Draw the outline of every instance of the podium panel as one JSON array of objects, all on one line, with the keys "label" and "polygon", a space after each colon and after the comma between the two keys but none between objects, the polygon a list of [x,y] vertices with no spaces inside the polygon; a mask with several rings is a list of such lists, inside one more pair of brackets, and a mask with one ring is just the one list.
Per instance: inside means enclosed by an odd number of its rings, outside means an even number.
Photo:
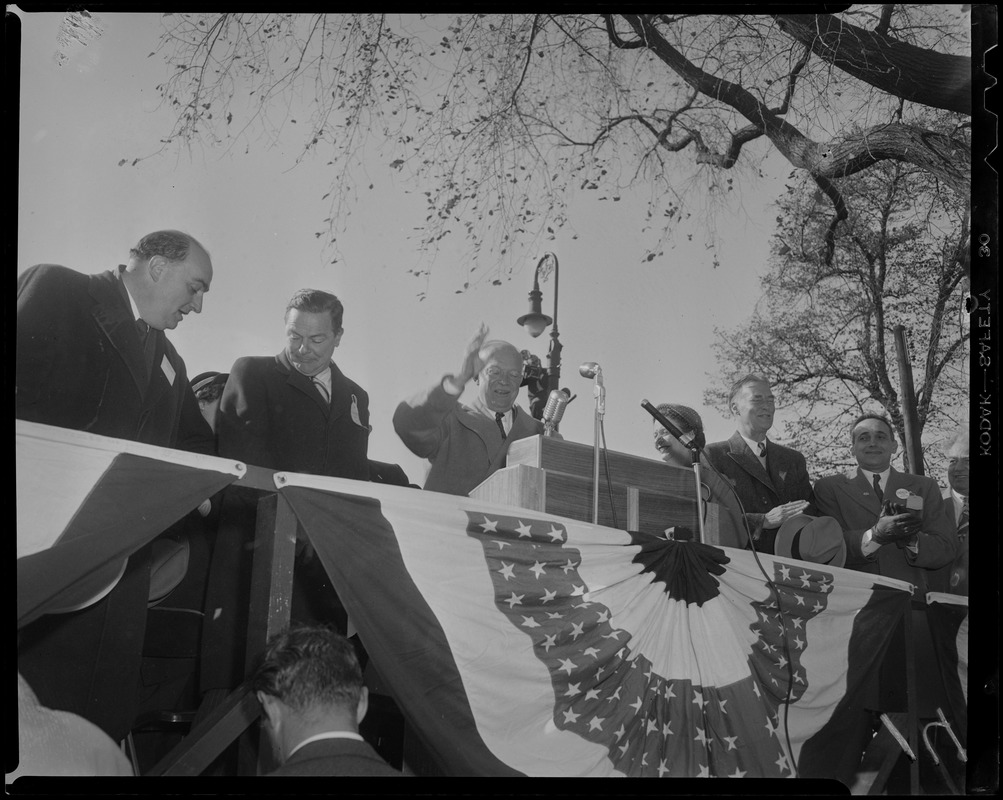
[{"label": "podium panel", "polygon": [[[592,522],[594,452],[591,446],[540,435],[513,442],[509,449],[506,467],[497,471],[471,492],[470,497],[554,514],[588,522]],[[600,525],[662,535],[668,528],[685,527],[692,531],[694,540],[699,537],[695,481],[692,471],[654,460],[608,450],[609,482],[604,462],[600,462],[598,520]],[[730,524],[722,525],[719,506],[708,502],[705,523],[705,543],[739,547],[738,534]]]}]

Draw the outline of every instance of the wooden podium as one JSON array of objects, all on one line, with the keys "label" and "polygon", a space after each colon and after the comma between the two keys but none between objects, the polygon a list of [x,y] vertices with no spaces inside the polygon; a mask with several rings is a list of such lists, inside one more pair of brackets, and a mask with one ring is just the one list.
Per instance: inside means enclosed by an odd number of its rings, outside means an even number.
[{"label": "wooden podium", "polygon": [[[588,522],[592,521],[594,452],[592,446],[539,435],[513,442],[509,449],[506,467],[497,471],[469,493],[470,497],[549,513]],[[600,462],[598,520],[601,525],[662,535],[668,528],[685,527],[692,531],[694,540],[699,538],[694,472],[655,460],[607,450],[610,479],[608,483],[604,462]],[[707,502],[705,521],[705,543],[740,548],[736,521],[717,504]]]}]

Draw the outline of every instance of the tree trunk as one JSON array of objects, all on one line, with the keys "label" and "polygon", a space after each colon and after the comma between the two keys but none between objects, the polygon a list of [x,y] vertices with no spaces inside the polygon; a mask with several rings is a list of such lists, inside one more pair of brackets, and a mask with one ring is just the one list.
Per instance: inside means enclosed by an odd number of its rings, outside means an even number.
[{"label": "tree trunk", "polygon": [[848,24],[830,14],[782,14],[774,16],[781,30],[839,69],[880,90],[915,103],[968,115],[972,114],[972,62],[970,57],[949,55],[890,39],[880,34]]},{"label": "tree trunk", "polygon": [[883,160],[892,159],[914,164],[936,176],[967,200],[970,194],[970,148],[964,143],[942,134],[902,123],[879,125],[867,130],[847,133],[841,138],[825,144],[811,140],[798,129],[776,114],[744,87],[709,74],[691,62],[670,44],[648,17],[641,15],[622,15],[650,51],[700,93],[731,107],[764,132],[792,165],[824,178],[841,178],[863,170]]}]

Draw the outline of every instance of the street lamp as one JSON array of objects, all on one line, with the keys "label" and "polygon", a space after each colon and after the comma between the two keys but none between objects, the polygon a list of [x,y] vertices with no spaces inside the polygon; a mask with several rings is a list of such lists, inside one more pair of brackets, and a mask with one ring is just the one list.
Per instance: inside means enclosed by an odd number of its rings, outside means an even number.
[{"label": "street lamp", "polygon": [[[518,318],[517,322],[520,326],[524,326],[532,337],[537,338],[552,322],[551,341],[548,352],[548,360],[547,379],[542,396],[545,402],[551,390],[557,388],[559,383],[562,345],[559,340],[558,321],[558,292],[559,268],[557,256],[548,252],[539,260],[535,270],[533,288],[529,294],[530,312]],[[554,302],[553,319],[542,312],[542,293],[539,287],[539,279],[540,269],[548,259],[552,260],[554,269]]]}]

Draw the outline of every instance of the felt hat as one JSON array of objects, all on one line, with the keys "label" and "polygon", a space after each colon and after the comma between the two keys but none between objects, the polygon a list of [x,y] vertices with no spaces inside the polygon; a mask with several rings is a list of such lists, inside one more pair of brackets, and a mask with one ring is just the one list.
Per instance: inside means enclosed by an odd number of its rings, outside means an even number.
[{"label": "felt hat", "polygon": [[805,514],[798,514],[785,521],[781,526],[777,534],[774,551],[777,555],[825,565],[843,567],[846,559],[846,547],[841,526],[834,518],[828,516],[816,517]]},{"label": "felt hat", "polygon": [[148,606],[154,606],[166,598],[181,582],[187,573],[190,559],[190,547],[187,536],[169,535],[160,536],[152,542],[150,585],[148,599]]},{"label": "felt hat", "polygon": [[222,373],[214,371],[207,371],[200,374],[191,379],[190,386],[195,393],[208,386],[215,384],[225,384],[228,377],[228,373]]}]

